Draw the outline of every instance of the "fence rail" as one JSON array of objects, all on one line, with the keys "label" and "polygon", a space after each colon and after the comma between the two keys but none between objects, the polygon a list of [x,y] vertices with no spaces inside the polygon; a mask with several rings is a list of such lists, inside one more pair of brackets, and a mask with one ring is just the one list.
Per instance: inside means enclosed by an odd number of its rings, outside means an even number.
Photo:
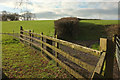
[{"label": "fence rail", "polygon": [[[103,78],[104,76],[104,79],[106,74],[108,78],[108,76],[111,77],[113,76],[110,75],[108,75],[112,73],[112,70],[108,70],[111,68],[112,68],[111,66],[109,69],[110,64],[112,66],[114,66],[109,63],[108,62],[109,59],[112,60],[114,59],[110,57],[112,55],[107,53],[111,53],[111,50],[108,48],[112,48],[107,46],[111,46],[107,44],[110,44],[106,42],[108,42],[107,39],[102,39],[101,37],[100,42],[100,46],[101,50],[99,51],[89,48],[79,45],[69,42],[58,39],[53,37],[49,37],[42,34],[39,34],[31,32],[31,30],[29,31],[24,31],[22,27],[21,26],[20,33],[20,41],[29,43],[30,46],[36,46],[36,47],[41,49],[41,53],[45,53],[49,56],[65,69],[72,75],[76,78],[84,78],[85,80],[85,77],[84,77],[76,71],[74,70],[59,59],[57,55],[59,54],[62,55],[62,56],[76,64],[89,72],[93,73],[92,74],[92,78],[91,76],[92,79],[99,78]],[[97,66],[94,66],[82,61],[79,59],[72,56],[66,52],[65,52],[59,48],[59,44],[61,44],[69,47],[73,49],[81,51],[86,53],[89,54],[93,55],[99,58],[99,60],[97,64]],[[46,47],[48,47],[54,51],[55,53],[55,55],[54,55],[45,48],[44,49],[44,45]],[[44,39],[49,40],[50,40],[56,44],[53,45],[49,43],[46,42],[48,41],[44,41]],[[102,75],[102,71],[103,72],[105,71],[104,75]],[[103,67],[105,66],[106,66],[104,70]],[[109,55],[109,57],[107,56]],[[106,61],[106,65],[105,63]]]},{"label": "fence rail", "polygon": [[63,56],[75,63],[80,66],[91,72],[94,68],[96,66],[91,66],[91,65],[79,60],[80,59],[78,59],[74,57],[73,57],[65,52],[57,48],[56,47],[46,43],[38,39],[24,35],[21,35],[21,36],[29,38],[39,42],[45,45],[46,46],[50,47],[53,51],[54,50],[59,53]]},{"label": "fence rail", "polygon": [[120,39],[117,35],[116,38],[116,57],[119,69],[120,72]]},{"label": "fence rail", "polygon": [[79,45],[72,43],[62,40],[56,39],[58,38],[50,37],[43,35],[39,34],[26,31],[21,30],[21,32],[29,33],[35,35],[37,35],[44,38],[57,42],[61,44],[69,47],[73,49],[74,49],[88,53],[89,53],[98,57],[100,57],[101,53],[100,55],[101,52],[90,48]]}]

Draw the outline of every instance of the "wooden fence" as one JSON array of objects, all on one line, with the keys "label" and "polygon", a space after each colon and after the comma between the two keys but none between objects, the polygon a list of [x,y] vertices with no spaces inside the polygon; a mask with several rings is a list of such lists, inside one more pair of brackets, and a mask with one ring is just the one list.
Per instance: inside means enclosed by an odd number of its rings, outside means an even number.
[{"label": "wooden fence", "polygon": [[116,37],[116,57],[119,69],[120,72],[120,38],[118,36],[114,36]]},{"label": "wooden fence", "polygon": [[[112,41],[106,40],[108,39],[102,38],[100,40],[100,51],[99,51],[89,48],[79,45],[69,42],[63,40],[57,39],[57,35],[56,38],[52,37],[49,37],[42,34],[44,33],[39,34],[31,32],[31,30],[27,31],[24,31],[22,26],[21,25],[20,32],[20,41],[24,43],[24,42],[31,46],[36,46],[34,47],[40,48],[41,52],[41,53],[46,54],[54,60],[57,64],[58,66],[58,64],[62,67],[72,75],[76,78],[84,78],[83,76],[76,71],[75,72],[72,68],[65,64],[60,60],[59,59],[57,55],[60,54],[69,60],[78,65],[84,69],[88,71],[93,73],[92,77],[91,78],[91,79],[102,78],[112,78],[113,70],[113,57],[114,53],[113,49],[113,45]],[[91,54],[99,58],[99,60],[97,64],[97,66],[93,66],[82,61],[77,58],[74,57],[63,51],[59,48],[59,44],[61,44],[69,47],[73,49],[81,51],[86,53]],[[52,51],[56,52],[55,53],[55,55],[52,54]],[[52,42],[51,41],[55,43],[54,45],[50,43]],[[50,51],[48,50],[50,49],[46,48],[48,47],[52,50]],[[91,71],[95,70],[94,71],[94,72]],[[46,47],[44,47],[45,45]]]}]

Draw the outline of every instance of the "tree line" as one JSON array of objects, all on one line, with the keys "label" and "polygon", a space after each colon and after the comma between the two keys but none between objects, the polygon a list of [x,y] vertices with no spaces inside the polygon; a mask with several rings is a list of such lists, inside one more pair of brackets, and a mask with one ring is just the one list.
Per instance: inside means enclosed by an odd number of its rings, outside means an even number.
[{"label": "tree line", "polygon": [[19,14],[15,13],[9,13],[6,11],[2,11],[2,21],[15,21],[19,20]]},{"label": "tree line", "polygon": [[30,11],[25,12],[22,14],[21,15],[16,13],[10,13],[6,11],[3,11],[1,12],[2,16],[0,17],[1,19],[0,20],[5,21],[13,21],[24,20],[28,20],[26,21],[30,20],[34,20],[35,16],[35,14],[28,12]]}]

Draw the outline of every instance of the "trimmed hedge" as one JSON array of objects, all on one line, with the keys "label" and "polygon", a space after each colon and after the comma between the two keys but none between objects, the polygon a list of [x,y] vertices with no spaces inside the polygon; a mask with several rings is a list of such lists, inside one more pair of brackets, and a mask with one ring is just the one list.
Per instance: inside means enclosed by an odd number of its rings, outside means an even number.
[{"label": "trimmed hedge", "polygon": [[68,17],[66,18],[62,18],[55,21],[54,20],[55,28],[55,34],[57,34],[59,39],[70,40],[74,39],[74,37],[78,34],[76,30],[78,30],[79,23],[79,19],[75,17]]},{"label": "trimmed hedge", "polygon": [[120,35],[120,25],[116,24],[114,25],[109,26],[106,30],[108,37],[108,38],[112,39],[113,35]]}]

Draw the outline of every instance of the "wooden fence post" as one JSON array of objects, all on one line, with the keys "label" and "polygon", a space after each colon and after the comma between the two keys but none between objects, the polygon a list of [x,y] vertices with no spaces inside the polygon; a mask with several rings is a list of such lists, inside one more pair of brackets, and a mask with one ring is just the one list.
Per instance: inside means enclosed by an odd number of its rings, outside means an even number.
[{"label": "wooden fence post", "polygon": [[[33,35],[32,33],[32,39],[34,36],[34,34]],[[33,29],[33,34],[34,32],[34,31]],[[33,43],[33,39],[32,40]]]},{"label": "wooden fence post", "polygon": [[[31,32],[31,30],[29,30],[29,36],[32,37]],[[30,44],[31,47],[31,42]],[[31,37],[30,40],[31,41]]]},{"label": "wooden fence post", "polygon": [[[59,49],[59,43],[55,42],[55,47]],[[55,57],[58,58],[58,54],[55,50]],[[55,38],[57,38],[57,35],[55,35]],[[56,66],[58,66],[58,63],[56,63]]]},{"label": "wooden fence post", "polygon": [[105,74],[105,78],[113,78],[113,68],[114,60],[115,46],[112,40],[108,40],[108,46],[107,44],[108,48],[107,46],[106,57],[106,65]]},{"label": "wooden fence post", "polygon": [[106,52],[107,48],[107,39],[105,38],[100,38],[100,49],[101,53],[102,51]]},{"label": "wooden fence post", "polygon": [[[105,52],[106,55],[108,41],[106,38],[100,38],[100,50],[101,52]],[[102,70],[104,66],[105,68],[105,65],[103,65],[102,68]],[[100,72],[101,74],[102,76],[102,72]],[[105,59],[104,64],[106,61]],[[105,58],[106,58],[106,57],[105,56]],[[103,75],[104,77],[104,74]]]},{"label": "wooden fence post", "polygon": [[[23,37],[21,34],[23,34],[22,30],[23,32],[23,27],[21,25],[20,28],[20,38],[24,38]],[[20,39],[21,43],[22,42],[24,41]]]},{"label": "wooden fence post", "polygon": [[106,56],[105,63],[106,61],[105,65],[105,69],[104,76],[106,79],[111,78],[112,80],[113,76],[113,70],[114,56],[115,50],[115,46],[112,40],[109,40],[104,38],[100,38],[100,51],[105,51],[106,52]]},{"label": "wooden fence post", "polygon": [[[43,44],[41,42],[41,46],[43,49]],[[41,41],[43,41],[43,37],[41,37]],[[43,51],[41,50],[42,55],[43,53]],[[43,35],[43,32],[40,34]]]}]

